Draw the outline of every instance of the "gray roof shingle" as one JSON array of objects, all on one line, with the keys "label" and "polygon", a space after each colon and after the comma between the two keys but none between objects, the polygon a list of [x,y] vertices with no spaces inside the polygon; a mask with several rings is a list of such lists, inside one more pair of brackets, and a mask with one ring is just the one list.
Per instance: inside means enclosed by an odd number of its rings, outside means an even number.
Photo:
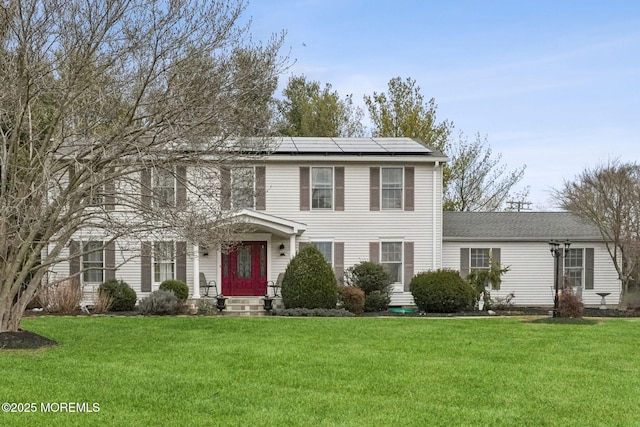
[{"label": "gray roof shingle", "polygon": [[572,241],[602,241],[601,235],[596,227],[567,212],[452,212],[444,211],[443,216],[443,240],[448,241],[490,240],[495,241],[547,241],[551,239],[562,240],[568,239]]}]

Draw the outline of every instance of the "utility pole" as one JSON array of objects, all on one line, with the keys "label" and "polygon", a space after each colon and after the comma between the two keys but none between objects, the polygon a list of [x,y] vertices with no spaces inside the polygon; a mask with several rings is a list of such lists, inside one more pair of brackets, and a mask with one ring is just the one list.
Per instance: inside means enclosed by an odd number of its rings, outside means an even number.
[{"label": "utility pole", "polygon": [[508,210],[513,211],[521,212],[522,211],[531,210],[530,206],[533,202],[521,201],[508,201],[506,202],[510,205],[509,206]]}]

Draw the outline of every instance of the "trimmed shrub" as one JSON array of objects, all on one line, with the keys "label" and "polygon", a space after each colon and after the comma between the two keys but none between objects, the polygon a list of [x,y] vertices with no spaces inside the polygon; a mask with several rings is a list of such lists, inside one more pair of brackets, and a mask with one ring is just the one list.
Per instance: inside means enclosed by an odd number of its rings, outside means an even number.
[{"label": "trimmed shrub", "polygon": [[183,281],[177,280],[166,280],[160,284],[159,289],[173,291],[176,296],[183,302],[186,302],[189,293],[189,289],[187,285]]},{"label": "trimmed shrub", "polygon": [[460,276],[457,271],[449,270],[436,270],[438,271],[423,272],[416,275],[411,282],[410,289],[416,304],[421,311],[440,313],[448,313],[457,312],[470,309],[474,306],[476,297],[476,289]]},{"label": "trimmed shrub", "polygon": [[342,304],[342,308],[343,308],[356,315],[360,315],[364,311],[365,301],[365,296],[364,291],[354,286],[340,286],[339,289],[339,298]]},{"label": "trimmed shrub", "polygon": [[390,294],[382,291],[373,291],[366,295],[365,294],[365,299],[364,312],[377,312],[389,310],[388,309],[390,302]]},{"label": "trimmed shrub", "polygon": [[365,295],[365,300],[364,311],[369,312],[386,311],[389,305],[393,279],[387,269],[380,264],[368,261],[364,261],[347,269],[345,276],[346,284],[354,286],[362,290]]},{"label": "trimmed shrub", "polygon": [[139,310],[144,315],[172,315],[179,314],[181,311],[183,306],[179,298],[172,291],[159,289],[152,292],[148,297],[141,300],[139,304]]},{"label": "trimmed shrub", "polygon": [[325,260],[321,252],[313,246],[309,245],[302,249],[289,263],[283,277],[281,290],[282,300],[286,308],[306,308],[313,309],[318,308],[335,309],[338,291],[336,278],[331,267]]},{"label": "trimmed shrub", "polygon": [[111,279],[104,282],[99,286],[98,293],[103,292],[112,299],[111,310],[114,311],[131,311],[135,309],[135,305],[137,298],[135,291],[125,282],[121,280]]}]

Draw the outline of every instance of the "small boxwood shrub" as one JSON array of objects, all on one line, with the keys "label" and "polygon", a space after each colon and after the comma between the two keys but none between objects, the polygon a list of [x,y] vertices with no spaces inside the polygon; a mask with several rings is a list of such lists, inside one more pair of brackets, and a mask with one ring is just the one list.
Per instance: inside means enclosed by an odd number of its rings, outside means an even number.
[{"label": "small boxwood shrub", "polygon": [[183,302],[186,302],[189,293],[189,289],[187,285],[183,281],[177,280],[166,280],[160,284],[159,289],[173,291],[176,296]]},{"label": "small boxwood shrub", "polygon": [[354,286],[362,290],[365,295],[365,300],[364,311],[368,312],[387,311],[390,301],[390,294],[392,287],[392,277],[386,268],[380,264],[368,261],[364,261],[347,269],[345,276],[346,284]]},{"label": "small boxwood shrub", "polygon": [[99,287],[98,292],[104,292],[107,297],[111,298],[112,302],[110,309],[113,311],[134,311],[137,298],[135,291],[125,282],[121,280],[111,279],[102,283]]},{"label": "small boxwood shrub", "polygon": [[476,290],[470,283],[463,279],[457,271],[449,270],[435,270],[437,271],[423,272],[418,274],[411,280],[410,289],[416,304],[421,311],[439,313],[448,313],[457,312],[470,309],[474,306],[476,297]]},{"label": "small boxwood shrub", "polygon": [[178,297],[173,292],[168,290],[159,289],[153,292],[147,297],[140,300],[139,307],[140,312],[144,315],[173,315],[178,314],[182,311],[183,305]]},{"label": "small boxwood shrub", "polygon": [[331,267],[325,260],[321,252],[313,246],[309,245],[303,248],[289,263],[283,277],[281,290],[282,300],[286,308],[305,308],[312,309],[319,308],[332,309],[336,307],[338,291],[336,278]]},{"label": "small boxwood shrub", "polygon": [[389,310],[388,309],[390,302],[390,295],[388,292],[378,291],[373,291],[365,295],[365,299],[364,312],[377,312]]},{"label": "small boxwood shrub", "polygon": [[364,311],[365,301],[365,296],[364,291],[354,286],[340,286],[339,289],[339,298],[342,304],[342,308],[355,314],[356,315],[360,315]]}]

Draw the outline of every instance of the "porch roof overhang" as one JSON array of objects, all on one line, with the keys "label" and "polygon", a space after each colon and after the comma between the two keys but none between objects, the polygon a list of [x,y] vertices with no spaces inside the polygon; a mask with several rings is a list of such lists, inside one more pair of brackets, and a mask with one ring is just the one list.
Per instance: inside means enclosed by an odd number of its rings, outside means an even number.
[{"label": "porch roof overhang", "polygon": [[298,236],[302,234],[306,229],[306,224],[265,213],[249,209],[243,209],[235,215],[238,220],[245,222],[254,226],[260,231],[264,231],[285,237]]}]

